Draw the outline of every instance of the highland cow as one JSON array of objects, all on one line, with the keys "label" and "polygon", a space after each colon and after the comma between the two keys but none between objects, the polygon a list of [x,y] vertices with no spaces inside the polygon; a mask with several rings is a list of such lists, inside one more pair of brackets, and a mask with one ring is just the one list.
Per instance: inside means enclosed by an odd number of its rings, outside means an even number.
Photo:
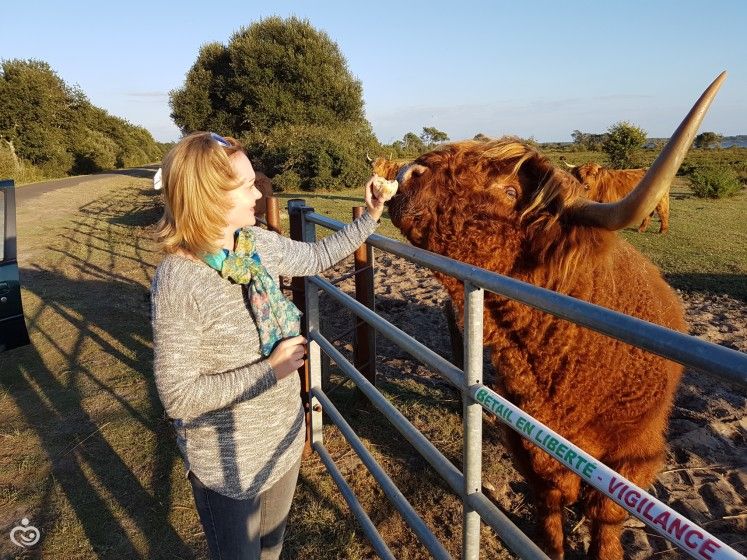
[{"label": "highland cow", "polygon": [[[375,171],[389,179],[399,179],[399,191],[389,203],[390,218],[413,245],[682,332],[686,330],[683,306],[658,269],[615,232],[648,216],[670,184],[707,109],[723,79],[723,74],[706,91],[636,189],[616,203],[601,203],[587,199],[583,185],[531,146],[511,138],[486,142],[469,141],[452,144],[423,155],[407,166],[380,160],[374,164]],[[486,293],[484,307],[484,344],[490,347],[496,391],[642,488],[650,485],[664,460],[665,429],[683,366],[496,294]],[[563,508],[581,496],[581,479],[528,440],[507,429],[506,435],[517,465],[535,491],[543,544],[551,558],[564,557]],[[590,488],[582,494],[586,513],[591,523],[590,557],[609,559],[623,558],[619,532],[628,513],[601,493]],[[463,282],[438,272],[434,273],[451,296],[459,325],[463,327]]]},{"label": "highland cow", "polygon": [[[598,202],[613,202],[621,199],[634,189],[646,173],[646,169],[630,169],[618,170],[603,167],[595,163],[589,163],[575,166],[565,163],[572,175],[587,188],[587,197]],[[666,233],[669,228],[669,190],[668,188],[654,209],[660,220],[660,226],[659,233]],[[638,232],[645,232],[650,224],[652,213],[644,218],[638,228]]]}]

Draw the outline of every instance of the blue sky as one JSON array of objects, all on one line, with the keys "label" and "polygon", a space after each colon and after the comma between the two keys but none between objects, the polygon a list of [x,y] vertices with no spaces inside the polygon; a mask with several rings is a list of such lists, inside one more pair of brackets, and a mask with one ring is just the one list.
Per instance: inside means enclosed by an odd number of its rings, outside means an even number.
[{"label": "blue sky", "polygon": [[305,18],[339,44],[351,71],[362,82],[367,116],[381,142],[390,142],[410,131],[420,132],[423,126],[435,126],[458,140],[481,132],[492,136],[514,134],[543,141],[569,141],[573,129],[600,133],[619,120],[633,121],[654,137],[669,136],[699,94],[722,69],[731,74],[701,128],[730,135],[747,133],[747,1],[677,1],[475,2],[467,1],[283,2],[192,2],[63,2],[13,0],[4,4],[0,16],[0,58],[37,58],[47,61],[67,83],[79,84],[94,104],[149,129],[158,140],[175,140],[180,133],[169,117],[168,91],[180,87],[203,42],[227,42],[234,31],[264,17],[294,15]]}]

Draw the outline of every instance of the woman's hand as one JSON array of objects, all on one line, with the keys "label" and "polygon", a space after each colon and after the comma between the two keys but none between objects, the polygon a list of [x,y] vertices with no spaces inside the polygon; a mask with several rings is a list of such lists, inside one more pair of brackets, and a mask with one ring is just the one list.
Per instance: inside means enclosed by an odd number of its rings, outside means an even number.
[{"label": "woman's hand", "polygon": [[378,221],[383,213],[385,200],[375,197],[373,190],[373,184],[378,175],[373,175],[365,185],[365,201],[368,213],[374,220]]},{"label": "woman's hand", "polygon": [[304,362],[303,358],[306,352],[306,345],[307,341],[302,335],[286,339],[278,343],[268,359],[278,381],[283,379],[302,366]]}]

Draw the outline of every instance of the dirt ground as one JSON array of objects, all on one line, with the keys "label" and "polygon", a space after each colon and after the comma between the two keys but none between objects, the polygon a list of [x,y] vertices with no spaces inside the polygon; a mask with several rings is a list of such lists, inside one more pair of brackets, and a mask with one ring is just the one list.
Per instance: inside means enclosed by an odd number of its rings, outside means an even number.
[{"label": "dirt ground", "polygon": [[[141,174],[46,193],[18,210],[20,268],[24,287],[24,304],[33,346],[0,355],[0,440],[0,533],[6,535],[26,516],[43,533],[38,548],[21,551],[6,538],[0,540],[0,558],[209,558],[182,462],[164,419],[153,379],[148,290],[158,256],[149,240],[149,229],[158,216],[155,194]],[[652,490],[658,497],[745,555],[747,551],[747,407],[745,391],[688,371],[679,390],[668,436],[670,447],[667,462]],[[462,502],[378,412],[366,404],[332,367],[329,392],[332,399],[391,478],[453,557],[460,557]],[[459,470],[462,456],[461,397],[453,388],[381,335],[377,339],[378,388]],[[316,454],[303,461],[282,557],[355,560],[374,558],[371,548]],[[376,251],[376,308],[380,315],[448,359],[450,346],[443,311],[446,294],[430,272],[404,260]],[[324,429],[326,447],[396,558],[406,560],[431,557],[376,485],[368,471],[332,425]],[[693,334],[747,353],[747,312],[744,302],[720,295],[682,292]],[[499,507],[528,535],[534,536],[535,512],[525,483],[493,430],[484,428],[483,475],[497,489]],[[627,559],[684,557],[663,539],[635,520],[628,521],[624,536]],[[322,300],[322,330],[344,354],[350,356],[352,317],[326,296]],[[577,510],[570,508],[567,517],[568,559],[582,559],[589,538]],[[481,558],[513,558],[489,527],[482,525]],[[332,279],[350,270],[350,258],[325,275]],[[351,278],[339,284],[348,294],[354,290]]]},{"label": "dirt ground", "polygon": [[[666,463],[651,491],[666,503],[743,554],[747,553],[747,408],[744,391],[695,371],[687,371],[678,392],[668,431],[669,448]],[[377,339],[379,387],[420,430],[441,440],[433,442],[457,467],[461,469],[461,399],[455,390],[380,334]],[[376,252],[376,308],[379,314],[430,348],[448,358],[450,345],[442,307],[448,296],[429,271],[399,257]],[[379,458],[418,512],[458,558],[461,545],[461,504],[412,448],[393,437],[383,437],[377,420],[370,420],[377,412],[353,406],[360,413],[351,420],[370,448],[381,454]],[[429,556],[409,530],[402,528],[397,512],[380,504],[385,497],[370,486],[370,477],[333,427],[325,427],[325,444],[342,458],[341,466],[397,558],[425,558]],[[747,353],[747,309],[743,302],[724,295],[681,292],[692,335]],[[509,455],[492,429],[486,426],[483,464],[484,478],[493,484],[501,497],[498,504],[524,532],[533,535],[535,512],[524,481],[511,464]],[[663,538],[632,517],[626,523],[623,538],[627,559],[686,557]],[[569,508],[566,520],[568,558],[584,558],[589,533],[577,509]],[[353,319],[325,295],[322,299],[322,331],[331,338],[349,329]],[[483,558],[512,558],[489,529],[483,527]],[[306,462],[303,472],[312,479],[319,476],[321,462]],[[350,269],[350,260],[325,274],[331,279]],[[352,343],[349,335],[336,342],[339,349],[350,352]],[[352,294],[352,279],[340,283],[341,288]],[[360,549],[359,557],[370,557],[371,549]],[[488,383],[491,376],[487,355],[485,377]]]}]

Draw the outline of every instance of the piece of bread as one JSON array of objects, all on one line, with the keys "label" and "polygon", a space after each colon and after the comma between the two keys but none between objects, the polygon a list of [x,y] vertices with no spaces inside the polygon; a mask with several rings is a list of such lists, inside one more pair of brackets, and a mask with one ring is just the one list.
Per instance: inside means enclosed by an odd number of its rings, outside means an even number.
[{"label": "piece of bread", "polygon": [[379,199],[386,201],[390,200],[396,193],[398,188],[398,182],[394,180],[389,181],[382,177],[376,177],[373,182],[372,189],[374,196]]}]

